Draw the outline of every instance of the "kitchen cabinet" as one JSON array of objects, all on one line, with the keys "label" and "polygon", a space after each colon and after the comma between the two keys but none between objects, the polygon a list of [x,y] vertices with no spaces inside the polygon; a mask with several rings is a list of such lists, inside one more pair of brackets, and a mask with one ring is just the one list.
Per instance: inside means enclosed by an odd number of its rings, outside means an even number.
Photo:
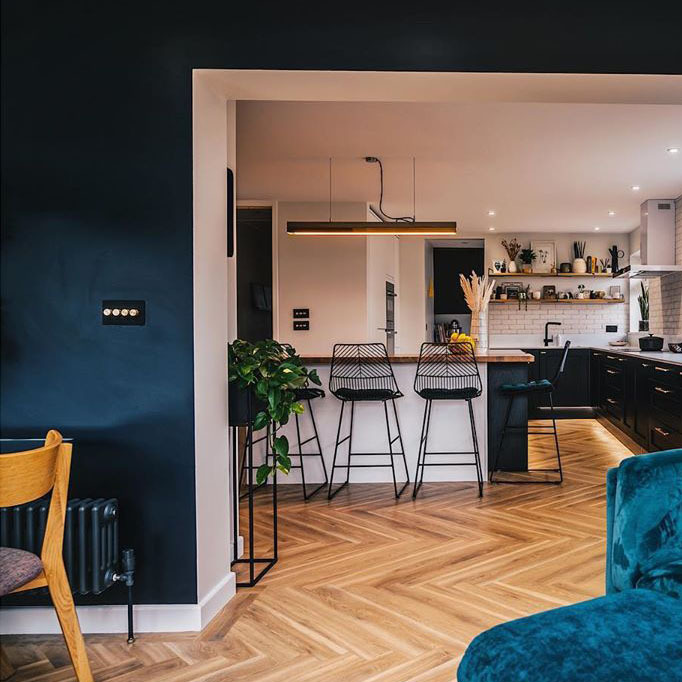
[{"label": "kitchen cabinet", "polygon": [[[567,358],[565,368],[553,393],[554,407],[565,408],[589,407],[591,403],[590,388],[590,351],[586,349],[570,349]],[[531,363],[529,373],[532,380],[548,379],[552,380],[558,370],[564,350],[556,347],[536,350],[532,349],[524,351],[534,355],[535,362]],[[549,401],[546,394],[535,394],[529,398],[529,418],[544,418],[548,416]]]},{"label": "kitchen cabinet", "polygon": [[608,352],[592,351],[591,360],[591,380],[593,391],[592,400],[602,414],[613,424],[648,451],[682,447],[682,367]]}]

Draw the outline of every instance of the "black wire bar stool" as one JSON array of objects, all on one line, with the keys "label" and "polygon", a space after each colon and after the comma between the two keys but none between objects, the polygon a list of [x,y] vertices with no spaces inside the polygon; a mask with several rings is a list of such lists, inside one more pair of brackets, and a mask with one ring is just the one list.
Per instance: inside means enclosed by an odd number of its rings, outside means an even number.
[{"label": "black wire bar stool", "polygon": [[[561,360],[554,377],[550,380],[545,378],[541,380],[515,384],[505,384],[500,387],[501,393],[509,398],[504,424],[499,445],[489,477],[490,483],[529,484],[562,484],[563,476],[558,435],[552,394],[558,383],[563,373],[571,342],[566,341]],[[555,444],[557,463],[557,468],[544,468],[528,469],[522,473],[558,473],[559,477],[555,480],[542,480],[524,479],[502,480],[493,478],[498,470],[498,463],[507,431],[527,430],[528,435],[553,435]],[[532,393],[539,393],[548,395],[552,424],[545,425],[539,424],[527,425],[512,425],[508,423],[515,397]]]},{"label": "black wire bar stool", "polygon": [[[350,468],[391,468],[396,500],[409,484],[410,480],[395,400],[403,396],[398,387],[388,355],[386,347],[383,343],[369,343],[367,344],[338,344],[334,345],[330,374],[330,392],[341,401],[340,414],[328,492],[328,499],[332,499],[337,493],[349,483]],[[381,402],[383,406],[389,448],[388,452],[353,452],[352,442],[355,406],[356,402]],[[390,464],[353,464],[352,457],[390,456]],[[406,480],[399,490],[394,461],[394,457],[402,457]],[[350,403],[350,426],[348,435],[341,439],[341,433],[346,403]],[[335,468],[346,469],[346,480],[334,490],[333,485]],[[348,441],[348,459],[345,465],[337,464],[339,447]],[[391,402],[397,431],[397,435],[392,437],[388,406]],[[399,450],[393,447],[399,443]]]},{"label": "black wire bar stool", "polygon": [[[454,343],[422,343],[413,390],[425,400],[424,411],[413,493],[415,499],[422,485],[425,467],[434,466],[475,466],[478,484],[479,498],[483,496],[483,477],[472,400],[482,395],[482,384],[472,344],[468,342]],[[433,401],[467,401],[473,446],[473,451],[428,451],[428,441]],[[474,455],[474,461],[458,462],[427,462],[427,456]]]}]

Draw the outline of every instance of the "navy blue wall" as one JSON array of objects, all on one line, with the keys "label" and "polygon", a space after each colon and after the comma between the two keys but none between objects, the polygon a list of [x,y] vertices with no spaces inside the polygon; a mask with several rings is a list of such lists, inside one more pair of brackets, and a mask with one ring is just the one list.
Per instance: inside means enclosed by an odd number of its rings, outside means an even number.
[{"label": "navy blue wall", "polygon": [[[450,2],[440,11],[426,1],[404,13],[396,3],[363,3],[357,13],[350,4],[225,2],[70,2],[3,0],[3,14],[2,415],[3,435],[34,435],[54,426],[76,439],[72,494],[115,495],[122,500],[124,537],[139,553],[138,599],[144,602],[192,602],[196,599],[192,355],[191,71],[192,67],[674,73],[680,70],[679,16],[639,4],[631,14],[623,3],[536,3],[504,3],[501,10],[491,3]],[[141,298],[147,300],[147,327],[102,327],[99,323],[99,302],[106,298]]]}]

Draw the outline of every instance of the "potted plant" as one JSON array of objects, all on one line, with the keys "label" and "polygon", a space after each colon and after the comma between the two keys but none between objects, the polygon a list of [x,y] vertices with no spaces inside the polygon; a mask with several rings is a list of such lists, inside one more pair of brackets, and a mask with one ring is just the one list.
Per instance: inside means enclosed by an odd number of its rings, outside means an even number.
[{"label": "potted plant", "polygon": [[638,301],[640,312],[639,331],[645,332],[649,332],[649,293],[648,288],[645,287],[644,282],[640,282],[641,292],[638,297]]},{"label": "potted plant", "polygon": [[573,243],[574,258],[573,263],[573,273],[586,273],[587,269],[587,264],[584,258],[586,243],[585,241],[579,242],[577,241]]},{"label": "potted plant", "polygon": [[536,257],[536,253],[531,248],[521,249],[520,258],[523,264],[522,269],[524,273],[532,273],[532,264]]},{"label": "potted plant", "polygon": [[269,339],[253,343],[237,339],[228,346],[228,379],[230,386],[230,423],[245,423],[238,421],[246,416],[246,424],[251,417],[254,431],[260,430],[271,424],[269,447],[274,454],[274,464],[263,463],[257,470],[256,481],[260,486],[276,468],[287,475],[291,468],[288,439],[283,435],[275,436],[277,429],[287,423],[291,414],[304,412],[304,406],[296,400],[296,390],[306,385],[309,381],[317,385],[322,384],[316,371],[306,369],[294,348]]},{"label": "potted plant", "polygon": [[509,258],[508,271],[509,273],[513,273],[517,272],[516,259],[521,249],[521,244],[514,237],[509,243],[505,239],[501,242],[506,251]]}]

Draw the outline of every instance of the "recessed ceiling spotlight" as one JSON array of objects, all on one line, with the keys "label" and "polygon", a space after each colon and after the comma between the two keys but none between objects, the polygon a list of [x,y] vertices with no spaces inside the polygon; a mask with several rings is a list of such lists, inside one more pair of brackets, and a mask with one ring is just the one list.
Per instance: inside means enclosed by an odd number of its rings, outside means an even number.
[{"label": "recessed ceiling spotlight", "polygon": [[496,215],[496,211],[494,210],[488,210],[488,216],[494,216]]},{"label": "recessed ceiling spotlight", "polygon": [[667,152],[670,154],[678,154],[680,150],[678,147],[671,147],[667,149]]},{"label": "recessed ceiling spotlight", "polygon": [[615,211],[611,210],[609,211],[608,212],[608,216],[612,217],[615,216]]},{"label": "recessed ceiling spotlight", "polygon": [[600,229],[600,227],[599,226],[595,226],[594,229],[595,231],[599,231]]},{"label": "recessed ceiling spotlight", "polygon": [[640,186],[638,185],[633,185],[632,187],[631,185],[631,190],[634,191],[638,191],[640,190]]},{"label": "recessed ceiling spotlight", "polygon": [[489,231],[495,231],[495,227],[494,226],[490,226],[489,229]]}]

